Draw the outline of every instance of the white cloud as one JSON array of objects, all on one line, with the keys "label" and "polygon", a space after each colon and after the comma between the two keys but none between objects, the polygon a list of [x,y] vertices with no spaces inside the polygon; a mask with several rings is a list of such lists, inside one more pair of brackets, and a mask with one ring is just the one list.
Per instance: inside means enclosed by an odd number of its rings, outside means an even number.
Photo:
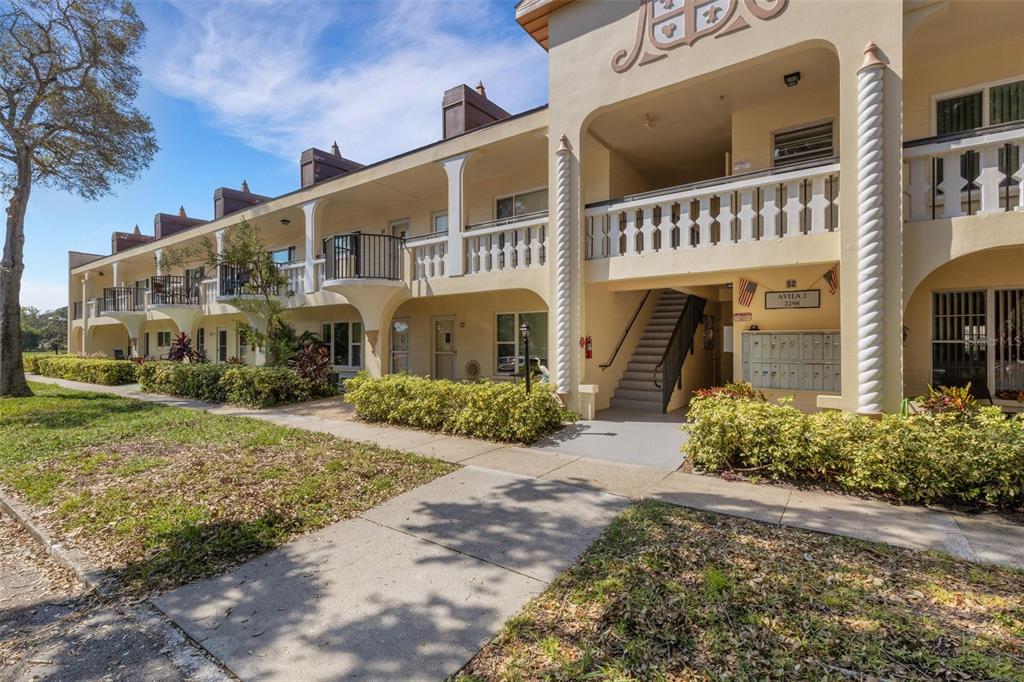
[{"label": "white cloud", "polygon": [[[513,22],[509,4],[502,6],[501,18],[494,16],[495,5],[477,1],[445,3],[410,0],[385,4],[267,2],[182,3],[176,6],[185,20],[176,43],[157,57],[155,68],[148,69],[152,83],[166,93],[193,101],[210,114],[216,127],[256,148],[294,161],[305,147],[327,148],[336,138],[346,156],[367,163],[435,141],[440,137],[440,107],[443,91],[455,85],[483,80],[493,101],[514,113],[546,101],[546,56],[525,34],[493,39],[480,29],[499,21]],[[324,52],[331,54],[332,64],[324,64]],[[374,12],[369,21],[359,13]]]}]

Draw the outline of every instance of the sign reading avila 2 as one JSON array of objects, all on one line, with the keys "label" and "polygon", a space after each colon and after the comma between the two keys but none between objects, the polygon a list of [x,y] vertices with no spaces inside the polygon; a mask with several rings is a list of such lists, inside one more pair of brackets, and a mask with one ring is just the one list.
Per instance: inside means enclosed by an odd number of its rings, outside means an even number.
[{"label": "sign reading avila 2", "polygon": [[810,290],[770,291],[765,293],[765,309],[812,308],[820,308],[820,289]]},{"label": "sign reading avila 2", "polygon": [[[789,0],[742,0],[746,12],[737,12],[740,0],[640,0],[636,38],[631,50],[620,49],[612,58],[611,67],[617,73],[623,73],[637,64],[642,66],[667,56],[666,52],[683,45],[692,45],[701,38],[714,34],[717,38],[748,28],[750,24],[744,14],[760,20],[768,20],[783,13]],[[651,52],[644,48],[645,38],[651,47],[662,52]]]}]

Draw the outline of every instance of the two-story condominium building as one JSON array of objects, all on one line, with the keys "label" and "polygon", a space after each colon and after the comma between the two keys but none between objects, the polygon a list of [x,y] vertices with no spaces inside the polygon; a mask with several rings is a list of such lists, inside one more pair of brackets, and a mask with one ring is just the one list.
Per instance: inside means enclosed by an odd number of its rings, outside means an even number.
[{"label": "two-story condominium building", "polygon": [[260,361],[236,333],[238,273],[161,269],[161,251],[207,238],[220,242],[242,219],[256,225],[289,281],[284,298],[292,325],[322,335],[338,373],[407,371],[437,378],[515,377],[527,363],[519,327],[529,324],[530,357],[545,367],[565,402],[586,416],[611,404],[660,412],[683,406],[694,389],[742,378],[773,396],[791,395],[800,409],[838,408],[866,413],[897,410],[903,396],[923,393],[929,384],[972,384],[1010,410],[1024,399],[1024,4],[1011,0],[521,0],[515,18],[549,56],[549,105],[510,116],[479,87],[455,86],[443,95],[441,140],[368,166],[316,148],[301,153],[299,190],[274,198],[228,188],[217,189],[212,220],[158,213],[153,234],[114,233],[111,255],[70,254],[70,349],[161,357],[175,332],[187,331],[214,361]]}]

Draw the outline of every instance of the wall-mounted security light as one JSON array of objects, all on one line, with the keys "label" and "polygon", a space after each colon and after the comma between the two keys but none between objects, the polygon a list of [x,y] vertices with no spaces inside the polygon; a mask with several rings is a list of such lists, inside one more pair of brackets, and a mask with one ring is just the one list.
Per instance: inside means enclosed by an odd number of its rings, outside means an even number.
[{"label": "wall-mounted security light", "polygon": [[800,82],[801,78],[801,74],[798,70],[798,72],[789,73],[784,76],[784,81],[787,87],[794,87]]},{"label": "wall-mounted security light", "polygon": [[290,224],[290,220],[286,218],[284,218],[280,220],[280,222],[281,224],[286,226]]}]

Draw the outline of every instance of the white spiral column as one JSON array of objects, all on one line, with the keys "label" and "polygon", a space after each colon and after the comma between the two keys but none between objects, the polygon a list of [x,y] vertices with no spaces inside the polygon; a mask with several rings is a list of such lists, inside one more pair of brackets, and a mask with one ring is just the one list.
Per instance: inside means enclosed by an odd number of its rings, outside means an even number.
[{"label": "white spiral column", "polygon": [[563,395],[570,393],[571,379],[570,369],[572,344],[571,333],[571,284],[570,280],[571,266],[571,247],[572,209],[571,198],[572,148],[567,137],[563,135],[557,153],[557,183],[555,237],[555,305],[556,351],[556,391]]},{"label": "white spiral column", "polygon": [[858,409],[860,413],[876,414],[882,412],[884,347],[884,276],[883,115],[884,66],[879,58],[875,44],[870,42],[865,51],[865,60],[858,73],[858,279],[857,284],[858,320]]}]

